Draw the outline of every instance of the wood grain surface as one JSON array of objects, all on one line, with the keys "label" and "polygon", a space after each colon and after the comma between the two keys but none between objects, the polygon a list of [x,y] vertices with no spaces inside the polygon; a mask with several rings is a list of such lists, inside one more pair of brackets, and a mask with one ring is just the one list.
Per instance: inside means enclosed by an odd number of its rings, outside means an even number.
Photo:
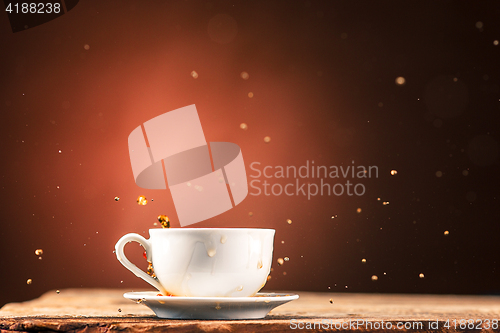
[{"label": "wood grain surface", "polygon": [[[266,318],[254,320],[170,320],[157,318],[149,308],[123,298],[123,293],[131,290],[111,289],[66,289],[59,292],[51,291],[36,299],[27,302],[6,304],[0,311],[0,332],[29,332],[38,331],[83,332],[135,331],[148,332],[167,330],[174,332],[272,332],[295,331],[388,331],[389,322],[395,332],[399,323],[406,324],[409,329],[401,329],[408,332],[464,331],[468,329],[475,332],[486,331],[499,331],[493,320],[500,320],[500,296],[416,295],[382,294],[328,293],[297,292],[300,298],[272,310]],[[463,320],[474,320],[473,329],[469,326],[464,328]]]}]

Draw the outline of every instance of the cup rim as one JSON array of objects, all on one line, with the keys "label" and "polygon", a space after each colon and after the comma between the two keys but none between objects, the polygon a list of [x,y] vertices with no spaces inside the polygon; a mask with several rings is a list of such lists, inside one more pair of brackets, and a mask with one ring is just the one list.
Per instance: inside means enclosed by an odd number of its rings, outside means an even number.
[{"label": "cup rim", "polygon": [[163,232],[167,231],[169,232],[190,231],[246,231],[244,230],[251,231],[276,231],[275,229],[265,228],[185,228],[181,227],[179,228],[152,228],[148,230],[151,232],[159,232],[159,231]]}]

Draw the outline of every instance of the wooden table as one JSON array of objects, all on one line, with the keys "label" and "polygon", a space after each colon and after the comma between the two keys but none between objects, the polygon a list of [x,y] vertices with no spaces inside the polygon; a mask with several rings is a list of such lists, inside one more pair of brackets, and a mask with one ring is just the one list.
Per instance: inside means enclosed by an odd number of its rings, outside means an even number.
[{"label": "wooden table", "polygon": [[111,289],[65,289],[57,293],[51,290],[37,299],[21,303],[9,303],[0,310],[0,332],[62,331],[66,332],[151,331],[167,330],[174,332],[191,332],[195,331],[210,332],[260,332],[309,331],[300,327],[313,329],[316,323],[315,331],[335,331],[335,327],[345,331],[379,331],[390,326],[396,331],[398,323],[412,328],[402,330],[413,332],[465,331],[460,328],[460,319],[474,319],[474,332],[493,331],[487,327],[499,327],[491,320],[500,320],[500,296],[412,295],[384,294],[327,293],[297,292],[301,298],[274,309],[265,319],[253,320],[177,320],[157,319],[150,309],[141,304],[136,304],[122,297],[123,293],[131,290]]}]

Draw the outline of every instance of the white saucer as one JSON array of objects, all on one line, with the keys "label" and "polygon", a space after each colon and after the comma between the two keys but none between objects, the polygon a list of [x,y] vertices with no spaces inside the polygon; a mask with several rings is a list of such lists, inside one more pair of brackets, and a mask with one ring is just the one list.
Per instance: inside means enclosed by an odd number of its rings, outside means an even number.
[{"label": "white saucer", "polygon": [[263,318],[274,308],[288,302],[299,298],[298,294],[272,293],[258,293],[254,296],[248,297],[189,297],[167,296],[155,296],[159,293],[156,291],[152,292],[129,292],[124,294],[125,298],[142,303],[152,309],[159,318],[178,319],[256,319]]}]

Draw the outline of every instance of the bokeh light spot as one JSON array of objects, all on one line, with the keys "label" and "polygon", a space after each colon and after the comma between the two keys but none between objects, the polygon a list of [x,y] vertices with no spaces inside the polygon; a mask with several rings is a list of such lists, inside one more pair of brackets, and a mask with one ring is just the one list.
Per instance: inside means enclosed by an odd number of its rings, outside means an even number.
[{"label": "bokeh light spot", "polygon": [[401,76],[399,78],[398,76],[395,80],[396,84],[401,86],[405,84],[406,82],[405,78]]}]

